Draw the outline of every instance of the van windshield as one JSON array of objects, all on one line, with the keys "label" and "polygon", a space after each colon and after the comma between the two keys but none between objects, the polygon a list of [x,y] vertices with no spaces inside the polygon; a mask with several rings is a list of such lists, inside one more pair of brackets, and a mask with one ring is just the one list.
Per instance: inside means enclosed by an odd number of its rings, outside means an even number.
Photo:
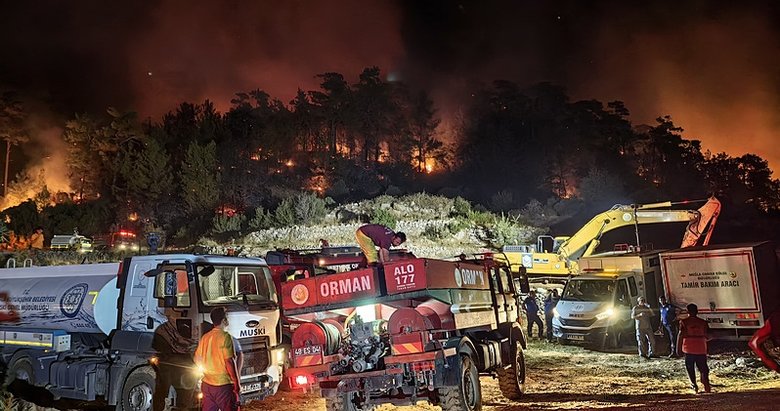
[{"label": "van windshield", "polygon": [[579,301],[598,302],[611,301],[613,297],[613,293],[615,288],[615,280],[595,280],[591,279],[585,280],[579,280],[575,279],[568,282],[562,294],[561,300],[566,301]]},{"label": "van windshield", "polygon": [[276,291],[271,279],[269,267],[254,266],[214,265],[214,272],[207,276],[199,275],[198,277],[202,301],[207,306],[230,304],[234,303],[255,305],[256,304],[265,305],[277,303]]}]

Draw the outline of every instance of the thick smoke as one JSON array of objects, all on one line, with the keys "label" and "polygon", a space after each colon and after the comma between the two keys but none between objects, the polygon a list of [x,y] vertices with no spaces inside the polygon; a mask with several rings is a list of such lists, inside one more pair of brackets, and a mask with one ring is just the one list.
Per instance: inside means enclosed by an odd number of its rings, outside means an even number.
[{"label": "thick smoke", "polygon": [[482,1],[418,0],[396,1],[324,1],[200,2],[180,1],[115,3],[94,0],[79,2],[5,2],[0,17],[0,45],[6,58],[0,60],[0,86],[39,95],[67,118],[81,111],[102,112],[109,106],[139,111],[141,117],[155,120],[182,101],[198,102],[211,98],[220,110],[228,110],[233,93],[259,88],[286,102],[300,89],[316,89],[316,74],[336,70],[352,81],[364,67],[376,65],[391,77],[432,92],[446,126],[451,126],[477,84],[505,78],[526,86],[544,80],[564,85],[575,99],[624,100],[632,111],[633,123],[652,123],[656,116],[671,114],[676,123],[686,129],[685,137],[703,140],[704,148],[736,155],[751,151],[778,165],[780,150],[772,141],[780,119],[778,107],[780,36],[776,24],[780,7],[777,2],[680,2]]},{"label": "thick smoke", "polygon": [[220,109],[227,110],[234,93],[259,88],[287,103],[299,88],[306,90],[318,88],[317,74],[331,71],[340,72],[352,80],[367,66],[380,66],[386,73],[395,67],[403,52],[398,25],[397,10],[388,2],[343,1],[338,3],[322,1],[279,1],[265,2],[240,2],[227,6],[221,2],[162,2],[151,12],[145,28],[127,46],[130,67],[129,80],[135,92],[137,103],[144,113],[157,114],[170,110],[183,101],[213,100]]},{"label": "thick smoke", "polygon": [[775,23],[780,15],[780,4],[769,2],[734,3],[724,2],[688,2],[664,3],[551,1],[547,2],[410,2],[406,4],[402,28],[409,58],[405,66],[408,80],[431,87],[444,114],[457,113],[468,101],[473,85],[503,78],[525,86],[542,81],[550,81],[565,86],[574,99],[623,100],[632,112],[631,120],[636,124],[655,124],[655,117],[670,114],[677,125],[685,129],[684,138],[701,140],[705,150],[738,156],[750,152],[769,160],[770,166],[780,164],[780,149],[774,142],[780,120],[778,93],[780,89],[780,34]]}]

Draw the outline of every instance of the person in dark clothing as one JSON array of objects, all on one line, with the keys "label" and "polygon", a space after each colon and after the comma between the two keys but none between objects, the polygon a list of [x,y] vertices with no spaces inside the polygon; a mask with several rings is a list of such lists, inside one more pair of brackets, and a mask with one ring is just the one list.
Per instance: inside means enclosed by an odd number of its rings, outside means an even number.
[{"label": "person in dark clothing", "polygon": [[707,321],[697,317],[698,311],[697,305],[688,303],[687,310],[690,316],[680,321],[677,348],[678,355],[685,354],[685,366],[691,383],[691,387],[694,392],[698,394],[695,369],[698,368],[704,389],[707,393],[711,392],[711,388],[709,380],[709,369],[707,363],[707,344],[709,327]]},{"label": "person in dark clothing", "polygon": [[552,322],[554,315],[553,311],[559,300],[558,289],[552,289],[544,301],[544,313],[545,317],[546,337],[549,342],[553,342],[552,326]]},{"label": "person in dark clothing", "polygon": [[[391,229],[385,226],[377,224],[368,224],[360,227],[355,233],[357,241],[366,258],[368,264],[383,263],[389,260],[389,248],[392,246],[398,246],[407,240],[404,232],[395,232]],[[377,246],[379,249],[377,253]]]},{"label": "person in dark clothing", "polygon": [[659,329],[669,340],[670,344],[670,352],[669,357],[673,357],[676,356],[677,316],[677,308],[666,300],[665,296],[660,296],[659,299],[660,315],[661,319]]},{"label": "person in dark clothing", "polygon": [[523,306],[525,310],[528,322],[527,329],[527,333],[530,339],[532,333],[533,325],[536,324],[538,328],[538,335],[539,339],[543,339],[543,323],[539,315],[539,307],[536,298],[536,293],[531,290],[528,296],[524,301]]},{"label": "person in dark clothing", "polygon": [[166,322],[158,326],[153,337],[152,346],[158,354],[158,362],[156,366],[157,375],[153,397],[153,410],[161,410],[165,409],[165,401],[169,394],[169,390],[172,385],[176,391],[176,407],[184,407],[189,405],[193,402],[192,393],[193,387],[180,387],[182,380],[181,375],[194,367],[192,355],[192,350],[196,341],[185,337],[178,331],[174,319],[170,318]]}]

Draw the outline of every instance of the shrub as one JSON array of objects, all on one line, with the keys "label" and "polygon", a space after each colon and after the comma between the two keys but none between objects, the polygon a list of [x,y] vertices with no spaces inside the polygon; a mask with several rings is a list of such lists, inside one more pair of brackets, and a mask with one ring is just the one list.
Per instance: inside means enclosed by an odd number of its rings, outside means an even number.
[{"label": "shrub", "polygon": [[278,227],[284,227],[291,226],[295,225],[296,221],[296,214],[294,200],[291,198],[284,198],[274,212],[274,225]]},{"label": "shrub", "polygon": [[273,224],[273,215],[262,207],[257,207],[254,212],[254,216],[248,221],[248,227],[254,231],[266,229],[270,228]]},{"label": "shrub", "polygon": [[445,197],[431,195],[424,192],[407,195],[398,200],[413,210],[421,213],[417,217],[423,216],[435,218],[443,218],[450,215],[452,208],[453,200]]},{"label": "shrub", "polygon": [[312,193],[301,193],[295,197],[294,207],[296,220],[299,223],[306,225],[318,224],[323,220],[326,214],[326,202]]},{"label": "shrub", "polygon": [[518,224],[517,218],[506,216],[502,214],[500,217],[494,217],[490,223],[480,225],[478,232],[478,237],[490,247],[496,249],[500,249],[504,245],[520,243],[521,237],[521,228]]},{"label": "shrub", "polygon": [[467,229],[471,226],[471,222],[468,219],[460,217],[462,218],[457,218],[452,221],[447,223],[445,226],[450,233],[454,235],[465,229]]},{"label": "shrub", "polygon": [[211,232],[214,234],[226,234],[239,233],[241,230],[246,218],[243,214],[237,213],[236,215],[230,216],[224,214],[220,214],[213,217],[212,221]]},{"label": "shrub", "polygon": [[433,224],[427,224],[425,228],[421,233],[422,236],[427,238],[431,240],[439,240],[445,237],[449,233],[446,227],[441,225]]},{"label": "shrub", "polygon": [[459,196],[453,200],[452,211],[451,215],[454,217],[467,217],[472,210],[471,203],[463,198]]},{"label": "shrub", "polygon": [[380,224],[388,227],[394,230],[397,223],[396,219],[387,209],[379,208],[374,210],[370,217],[370,222],[374,224]]}]

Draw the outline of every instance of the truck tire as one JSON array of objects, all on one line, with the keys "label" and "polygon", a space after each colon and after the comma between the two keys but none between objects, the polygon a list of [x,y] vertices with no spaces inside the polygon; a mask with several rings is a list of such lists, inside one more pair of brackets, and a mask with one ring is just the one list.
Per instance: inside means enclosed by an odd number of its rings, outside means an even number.
[{"label": "truck tire", "polygon": [[376,409],[377,405],[364,405],[360,407],[356,406],[352,400],[356,394],[355,392],[350,392],[346,393],[341,393],[334,397],[326,397],[326,411],[372,411]]},{"label": "truck tire", "polygon": [[526,375],[525,370],[524,352],[519,342],[515,342],[514,353],[514,360],[509,368],[499,368],[497,372],[499,387],[504,397],[511,400],[520,400],[524,392]]},{"label": "truck tire", "polygon": [[9,367],[7,376],[9,384],[13,384],[14,380],[24,381],[23,386],[20,386],[22,392],[17,392],[12,399],[12,410],[21,411],[42,411],[47,408],[41,407],[34,403],[21,398],[20,394],[27,398],[33,397],[33,392],[27,389],[32,387],[32,382],[34,379],[34,372],[31,361],[26,358],[19,358]]},{"label": "truck tire", "polygon": [[142,367],[132,371],[125,381],[122,390],[120,402],[117,406],[117,411],[152,411],[152,402],[155,383],[155,373],[150,367]]},{"label": "truck tire", "polygon": [[481,387],[478,373],[476,367],[470,357],[466,355],[461,355],[461,361],[459,385],[456,387],[442,387],[438,389],[440,405],[443,411],[477,411],[481,410]]}]

